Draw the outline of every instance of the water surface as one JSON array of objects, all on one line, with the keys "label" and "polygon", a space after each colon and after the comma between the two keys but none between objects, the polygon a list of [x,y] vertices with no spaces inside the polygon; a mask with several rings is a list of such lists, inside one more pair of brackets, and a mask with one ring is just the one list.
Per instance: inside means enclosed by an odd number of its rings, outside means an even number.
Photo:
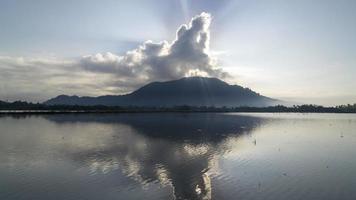
[{"label": "water surface", "polygon": [[298,199],[356,199],[356,115],[350,114],[273,114],[201,113],[179,114],[168,113],[152,114],[85,114],[29,115],[0,115],[0,199],[132,199],[269,199],[273,200]]}]

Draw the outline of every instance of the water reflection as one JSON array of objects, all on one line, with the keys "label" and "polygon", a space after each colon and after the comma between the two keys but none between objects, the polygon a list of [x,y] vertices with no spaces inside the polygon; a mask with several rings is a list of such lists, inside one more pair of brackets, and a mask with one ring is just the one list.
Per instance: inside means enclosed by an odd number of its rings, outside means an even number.
[{"label": "water reflection", "polygon": [[216,114],[144,114],[112,115],[49,115],[45,118],[61,125],[70,124],[68,125],[88,123],[111,124],[113,128],[111,138],[98,148],[96,147],[73,152],[67,149],[61,149],[73,160],[80,163],[85,162],[90,167],[91,173],[106,173],[119,169],[122,173],[138,182],[144,186],[148,184],[157,182],[163,186],[172,186],[174,199],[210,199],[212,194],[210,175],[218,170],[218,156],[229,149],[225,142],[229,137],[237,137],[242,134],[247,134],[263,122],[262,118]]},{"label": "water reflection", "polygon": [[48,115],[26,115],[0,116],[0,199],[119,199],[269,199],[273,200],[296,199],[355,199],[356,173],[355,145],[356,141],[356,115],[330,114],[244,114],[240,113],[220,114],[197,113],[186,114],[162,113],[160,114],[98,114]]}]

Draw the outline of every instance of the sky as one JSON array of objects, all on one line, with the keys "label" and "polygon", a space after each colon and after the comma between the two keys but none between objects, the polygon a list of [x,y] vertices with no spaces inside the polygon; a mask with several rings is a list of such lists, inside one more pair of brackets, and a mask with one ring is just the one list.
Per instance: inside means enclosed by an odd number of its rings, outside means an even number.
[{"label": "sky", "polygon": [[356,36],[356,0],[268,0],[119,0],[103,0],[99,1],[87,0],[38,0],[34,1],[0,0],[0,100],[23,100],[35,102],[41,102],[61,94],[88,96],[128,93],[150,82],[176,79],[186,76],[211,76],[220,78],[231,84],[238,84],[270,97],[300,103],[307,103],[329,105],[356,103]]}]

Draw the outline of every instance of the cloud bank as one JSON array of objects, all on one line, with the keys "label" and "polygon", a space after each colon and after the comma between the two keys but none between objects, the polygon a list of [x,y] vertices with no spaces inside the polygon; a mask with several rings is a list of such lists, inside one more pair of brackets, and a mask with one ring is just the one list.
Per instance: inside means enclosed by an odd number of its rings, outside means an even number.
[{"label": "cloud bank", "polygon": [[209,47],[210,37],[209,29],[211,21],[211,16],[207,13],[202,13],[192,19],[188,25],[182,25],[178,30],[176,34],[176,39],[171,43],[164,41],[159,43],[155,43],[148,41],[136,49],[128,52],[122,56],[116,55],[110,52],[103,54],[99,53],[94,55],[84,56],[80,61],[81,65],[88,71],[103,73],[115,74],[118,79],[141,83],[160,80],[170,80],[186,76],[197,75],[223,77],[227,75],[220,69],[216,67],[216,59],[210,55]]},{"label": "cloud bank", "polygon": [[[229,75],[221,69],[217,67],[217,59],[211,55],[209,46],[210,40],[210,32],[209,30],[212,18],[210,14],[206,13],[202,13],[193,18],[188,24],[184,24],[180,26],[176,33],[176,38],[171,42],[164,41],[157,43],[150,41],[146,41],[136,49],[127,52],[123,55],[117,55],[110,52],[84,56],[82,58],[70,60],[0,57],[0,68],[1,72],[0,76],[2,84],[0,90],[2,94],[0,98],[4,99],[8,93],[8,97],[17,96],[15,92],[15,87],[20,89],[19,93],[24,94],[34,94],[42,96],[41,100],[50,97],[61,94],[95,95],[112,94],[117,94],[129,92],[147,83],[154,81],[162,81],[176,79],[187,76],[210,76],[224,78]],[[9,83],[4,85],[4,82]]]}]

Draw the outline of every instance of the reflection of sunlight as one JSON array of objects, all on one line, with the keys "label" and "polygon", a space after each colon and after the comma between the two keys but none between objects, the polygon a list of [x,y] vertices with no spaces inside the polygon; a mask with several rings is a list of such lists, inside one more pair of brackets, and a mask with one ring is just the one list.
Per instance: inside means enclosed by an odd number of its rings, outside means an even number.
[{"label": "reflection of sunlight", "polygon": [[184,147],[183,147],[186,152],[191,156],[197,156],[202,155],[208,153],[209,148],[208,145],[203,144],[195,145],[185,144]]},{"label": "reflection of sunlight", "polygon": [[206,200],[210,200],[211,198],[211,181],[209,176],[205,173],[201,175],[203,176],[202,177],[203,181],[202,185],[197,184],[195,190],[198,196],[201,196],[201,199]]},{"label": "reflection of sunlight", "polygon": [[118,159],[112,158],[111,160],[107,161],[91,161],[89,164],[89,168],[90,174],[94,174],[98,172],[100,172],[104,174],[106,174],[110,172],[118,169],[119,167],[117,160]]},{"label": "reflection of sunlight", "polygon": [[161,185],[165,186],[166,185],[171,185],[171,181],[169,179],[169,175],[168,177],[167,170],[162,166],[158,166],[156,170],[157,177]]},{"label": "reflection of sunlight", "polygon": [[129,177],[135,180],[143,185],[147,184],[146,183],[146,182],[139,173],[140,169],[140,164],[139,162],[132,159],[128,157],[124,158],[125,162],[122,166],[120,166],[121,171]]},{"label": "reflection of sunlight", "polygon": [[211,155],[209,160],[208,161],[208,168],[207,166],[208,171],[205,173],[210,176],[219,174],[220,172],[219,163],[219,159],[220,155],[214,154],[212,155]]}]

